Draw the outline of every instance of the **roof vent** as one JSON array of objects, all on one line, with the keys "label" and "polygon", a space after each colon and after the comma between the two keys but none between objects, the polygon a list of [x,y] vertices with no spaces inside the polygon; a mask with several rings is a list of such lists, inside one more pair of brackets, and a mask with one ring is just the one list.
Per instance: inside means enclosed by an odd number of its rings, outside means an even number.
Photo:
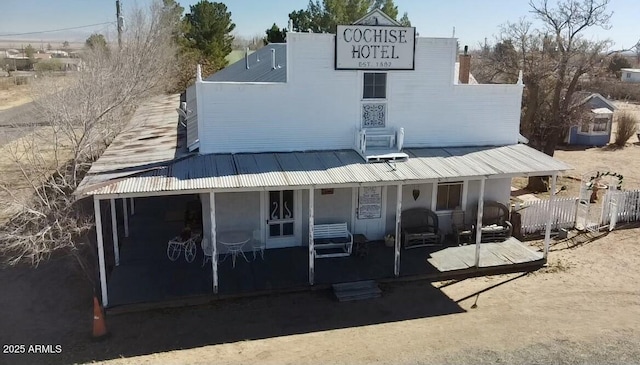
[{"label": "roof vent", "polygon": [[276,68],[276,50],[272,48],[271,51],[272,65],[272,69],[275,70]]}]

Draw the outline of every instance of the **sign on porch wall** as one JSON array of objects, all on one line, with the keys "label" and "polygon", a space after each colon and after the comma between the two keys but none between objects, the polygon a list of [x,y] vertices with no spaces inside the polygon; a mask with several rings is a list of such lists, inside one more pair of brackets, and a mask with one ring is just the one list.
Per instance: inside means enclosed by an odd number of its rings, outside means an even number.
[{"label": "sign on porch wall", "polygon": [[358,206],[358,219],[370,219],[381,218],[382,198],[382,187],[359,187]]},{"label": "sign on porch wall", "polygon": [[415,28],[411,27],[356,25],[338,25],[336,34],[335,69],[352,70],[356,69],[375,70],[413,70],[415,57]]}]

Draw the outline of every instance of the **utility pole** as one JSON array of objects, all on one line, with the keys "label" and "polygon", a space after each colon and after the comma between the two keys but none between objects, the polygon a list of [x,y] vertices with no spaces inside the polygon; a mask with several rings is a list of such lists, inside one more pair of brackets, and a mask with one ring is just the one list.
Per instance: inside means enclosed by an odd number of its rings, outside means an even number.
[{"label": "utility pole", "polygon": [[121,39],[123,27],[123,18],[121,14],[121,9],[120,0],[116,0],[116,7],[117,25],[117,29],[118,45],[120,49],[122,48]]}]

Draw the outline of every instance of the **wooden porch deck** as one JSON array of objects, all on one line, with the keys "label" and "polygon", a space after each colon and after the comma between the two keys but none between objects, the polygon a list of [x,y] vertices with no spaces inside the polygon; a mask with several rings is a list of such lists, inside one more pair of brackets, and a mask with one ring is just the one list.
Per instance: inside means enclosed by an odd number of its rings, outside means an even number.
[{"label": "wooden porch deck", "polygon": [[[336,258],[315,259],[315,284],[312,288],[308,283],[308,248],[304,246],[266,250],[264,259],[251,260],[253,255],[248,254],[249,262],[240,257],[233,268],[230,257],[218,265],[219,295],[212,295],[212,264],[202,265],[203,256],[200,246],[194,263],[188,263],[182,258],[174,262],[169,260],[166,254],[167,240],[182,228],[181,216],[170,220],[157,203],[167,204],[167,200],[140,200],[136,207],[136,215],[131,218],[131,237],[121,240],[120,251],[120,265],[113,267],[108,276],[109,308],[117,311],[133,304],[152,307],[174,302],[186,304],[204,302],[214,299],[279,292],[328,288],[330,284],[364,280],[376,280],[382,282],[401,280],[418,280],[435,281],[491,274],[532,270],[543,265],[542,254],[532,251],[524,244],[513,238],[501,243],[486,243],[481,245],[480,268],[474,267],[475,245],[452,247],[443,246],[402,249],[400,261],[400,278],[394,278],[394,248],[385,246],[384,242],[378,241],[368,243],[368,254],[364,257],[353,256]],[[181,204],[188,197],[174,198],[173,205]],[[107,224],[105,232],[111,231]]]},{"label": "wooden porch deck", "polygon": [[[480,250],[480,268],[498,268],[496,267],[543,262],[543,257],[542,253],[536,252],[528,248],[517,239],[512,237],[503,242],[483,243]],[[431,257],[426,260],[440,272],[448,272],[475,268],[475,252],[476,246],[473,244],[464,246],[450,247],[431,253]]]}]

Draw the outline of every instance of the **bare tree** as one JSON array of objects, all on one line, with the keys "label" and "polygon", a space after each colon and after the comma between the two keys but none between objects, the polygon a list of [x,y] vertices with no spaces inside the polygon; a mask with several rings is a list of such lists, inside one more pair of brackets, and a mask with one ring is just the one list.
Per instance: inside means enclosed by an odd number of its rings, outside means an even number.
[{"label": "bare tree", "polygon": [[[523,19],[516,23],[509,23],[502,27],[501,34],[493,48],[485,57],[480,67],[485,71],[480,73],[483,78],[513,82],[519,70],[523,70],[523,80],[525,85],[521,127],[521,133],[527,137],[533,147],[552,156],[557,146],[564,136],[569,126],[579,120],[583,112],[575,96],[579,80],[584,77],[591,77],[596,69],[600,67],[603,58],[611,43],[609,40],[599,41],[590,41],[583,37],[584,30],[594,27],[608,28],[611,14],[605,9],[610,0],[560,0],[555,7],[550,6],[548,0],[530,0],[531,13],[542,26],[535,29],[533,22]],[[529,178],[529,188],[533,190],[545,190],[546,186],[540,178]]]},{"label": "bare tree", "polygon": [[128,116],[140,102],[153,95],[164,92],[171,81],[171,70],[175,55],[172,33],[176,24],[168,17],[160,1],[154,1],[147,10],[135,9],[128,17],[129,26],[124,35],[121,49],[97,49],[87,52],[83,57],[83,69],[66,80],[61,85],[59,79],[45,79],[35,84],[36,90],[46,90],[35,98],[36,114],[28,135],[4,148],[3,156],[13,167],[14,174],[3,176],[0,182],[0,204],[10,218],[0,229],[0,251],[11,265],[25,261],[35,266],[55,252],[69,253],[77,259],[89,279],[93,279],[93,272],[82,253],[89,241],[84,236],[93,225],[91,215],[83,212],[73,193],[91,164],[102,152],[125,125]]}]

